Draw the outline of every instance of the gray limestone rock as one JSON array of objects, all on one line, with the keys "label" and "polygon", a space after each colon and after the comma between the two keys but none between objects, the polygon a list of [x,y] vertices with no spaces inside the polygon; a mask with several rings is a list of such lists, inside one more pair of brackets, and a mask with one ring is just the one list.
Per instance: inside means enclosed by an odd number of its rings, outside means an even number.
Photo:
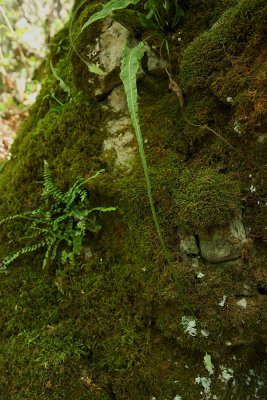
[{"label": "gray limestone rock", "polygon": [[155,52],[147,45],[146,46],[147,64],[148,72],[153,75],[158,76],[162,76],[166,75],[166,69],[169,69],[169,63],[165,60],[157,56]]},{"label": "gray limestone rock", "polygon": [[125,93],[123,85],[117,86],[119,87],[114,88],[110,94],[107,99],[107,105],[111,108],[113,112],[118,112],[127,113],[128,111],[127,102]]},{"label": "gray limestone rock", "polygon": [[[135,45],[135,40],[131,38],[128,30],[121,24],[111,19],[107,19],[102,22],[101,35],[97,37],[93,43],[88,46],[89,50],[88,55],[89,60],[88,64],[94,64],[104,72],[102,75],[97,76],[97,78],[99,85],[96,85],[95,94],[96,98],[102,98],[109,93],[116,87],[122,83],[119,76],[123,51],[126,45]],[[139,74],[143,75],[141,69]]]},{"label": "gray limestone rock", "polygon": [[242,219],[235,219],[227,228],[223,229],[217,229],[208,235],[199,234],[199,243],[200,247],[201,255],[205,260],[212,262],[220,262],[232,260],[238,258],[242,255],[242,251],[243,247],[246,242],[246,236],[245,229],[241,220]]},{"label": "gray limestone rock", "polygon": [[131,172],[132,168],[135,151],[134,138],[134,134],[132,129],[132,125],[127,105],[126,96],[124,91],[123,84],[113,89],[107,98],[105,107],[111,111],[109,120],[105,121],[105,129],[108,135],[107,139],[104,140],[103,144],[102,157],[109,163],[111,168],[118,171],[123,171],[127,173]]},{"label": "gray limestone rock", "polygon": [[180,248],[185,254],[190,255],[198,255],[199,253],[199,249],[197,244],[196,239],[194,235],[181,235],[180,233]]},{"label": "gray limestone rock", "polygon": [[107,121],[106,125],[106,129],[108,133],[108,137],[103,143],[103,159],[107,160],[115,170],[119,171],[123,171],[127,173],[131,172],[132,168],[133,160],[135,152],[135,147],[133,143],[134,135],[132,131],[131,122],[130,118],[127,114],[124,116],[118,117],[114,116],[114,119]]}]

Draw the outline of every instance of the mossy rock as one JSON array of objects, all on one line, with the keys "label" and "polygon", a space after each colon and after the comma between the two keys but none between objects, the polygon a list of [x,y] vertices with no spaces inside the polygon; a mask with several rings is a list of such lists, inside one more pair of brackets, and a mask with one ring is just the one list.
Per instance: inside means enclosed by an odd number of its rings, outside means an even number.
[{"label": "mossy rock", "polygon": [[240,192],[239,183],[226,174],[221,174],[210,168],[204,168],[197,171],[185,169],[179,178],[179,182],[176,189],[173,194],[175,203],[177,208],[177,218],[184,228],[195,233],[202,231],[208,231],[215,226],[219,227],[228,225],[238,214],[240,210]]},{"label": "mossy rock", "polygon": [[225,69],[231,67],[231,63],[232,57],[237,57],[243,50],[243,43],[247,41],[255,32],[263,27],[267,12],[266,7],[266,2],[263,0],[241,0],[236,6],[231,8],[223,14],[221,18],[214,24],[210,30],[197,37],[187,48],[184,52],[181,64],[181,80],[184,90],[191,92],[200,88],[208,88],[211,84],[215,76],[222,68]]},{"label": "mossy rock", "polygon": [[[172,260],[167,266],[152,219],[141,164],[136,156],[133,172],[128,176],[118,176],[110,170],[89,188],[92,204],[115,205],[119,209],[112,215],[101,216],[102,230],[96,234],[89,233],[75,267],[63,266],[57,261],[42,271],[43,252],[31,254],[16,260],[7,275],[1,275],[0,397],[4,400],[50,399],[63,400],[159,399],[201,400],[204,387],[195,380],[199,377],[211,379],[211,395],[226,400],[231,396],[238,400],[257,395],[267,399],[266,386],[266,363],[265,356],[267,316],[266,297],[258,293],[259,286],[264,291],[266,260],[263,256],[259,265],[255,259],[212,265],[200,259],[194,264],[180,258],[178,230],[181,226],[196,233],[227,225],[238,215],[243,201],[244,219],[255,238],[264,245],[266,221],[265,205],[266,187],[266,140],[255,144],[255,135],[266,131],[258,113],[252,121],[251,135],[240,136],[232,129],[234,120],[242,121],[242,115],[254,106],[245,93],[250,90],[251,78],[236,80],[239,66],[244,66],[240,57],[233,70],[228,68],[232,57],[252,55],[248,49],[252,39],[260,46],[260,55],[253,65],[253,75],[259,78],[260,60],[263,53],[261,41],[264,1],[225,1],[189,0],[185,18],[181,21],[182,43],[177,40],[173,43],[169,34],[173,78],[179,83],[178,68],[184,50],[181,71],[182,87],[185,92],[185,113],[192,123],[208,125],[217,130],[236,148],[236,152],[212,132],[190,125],[185,119],[175,94],[168,91],[168,77],[157,78],[148,76],[138,84],[140,118],[156,209]],[[70,99],[59,86],[49,67],[41,92],[12,148],[12,158],[0,172],[0,207],[1,217],[36,208],[42,203],[43,159],[49,162],[57,185],[65,191],[79,175],[86,177],[106,166],[101,157],[102,146],[106,136],[102,122],[106,116],[99,103],[92,98],[88,81],[90,77],[87,68],[73,52],[68,63],[69,44],[66,28],[54,38],[51,47],[51,59],[56,70],[71,87]],[[4,257],[18,245],[25,227],[17,224],[11,228],[4,225],[0,232],[0,256]],[[73,22],[73,38],[92,13],[101,7],[101,1],[79,2],[81,6]],[[99,32],[97,24],[84,31],[77,43],[77,48],[85,57],[88,40],[93,41]],[[197,336],[191,336],[184,330],[181,320],[192,315],[196,316]],[[220,378],[222,365],[234,370],[235,386],[232,380],[225,384]],[[206,352],[211,355],[216,372],[210,378],[203,361]],[[224,101],[234,80],[233,91],[236,96],[234,106]],[[248,308],[242,308],[236,304],[244,296]],[[159,50],[164,35],[153,38]],[[138,32],[135,19],[132,25],[132,32]],[[247,53],[243,55],[243,43],[247,44]],[[180,26],[172,35],[179,37]],[[219,304],[227,296],[224,308]],[[221,44],[227,45],[225,54]],[[257,93],[263,99],[263,90]],[[257,189],[251,193],[251,185]],[[52,94],[63,104],[59,104]]]}]

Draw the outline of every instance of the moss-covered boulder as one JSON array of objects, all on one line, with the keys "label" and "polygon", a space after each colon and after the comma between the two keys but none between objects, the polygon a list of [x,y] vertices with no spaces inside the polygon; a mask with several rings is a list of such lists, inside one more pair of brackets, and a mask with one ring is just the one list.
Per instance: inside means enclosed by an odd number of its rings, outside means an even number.
[{"label": "moss-covered boulder", "polygon": [[[47,159],[57,187],[63,193],[72,186],[78,176],[89,177],[104,167],[106,171],[87,187],[88,209],[113,205],[117,210],[111,214],[98,212],[93,222],[103,229],[85,230],[83,246],[74,263],[64,264],[58,256],[43,270],[44,251],[40,250],[22,255],[7,269],[1,268],[0,365],[0,399],[77,399],[109,400],[164,399],[181,400],[266,398],[266,330],[267,324],[266,301],[266,184],[265,93],[265,32],[266,2],[242,0],[190,1],[180,3],[185,12],[178,25],[170,29],[151,31],[142,26],[133,6],[112,16],[111,23],[117,19],[136,41],[145,40],[158,57],[168,61],[166,75],[156,76],[149,71],[146,58],[141,62],[145,74],[138,83],[139,115],[155,206],[166,247],[163,252],[152,217],[136,141],[120,86],[96,100],[96,78],[81,59],[89,62],[88,49],[101,34],[101,22],[86,28],[75,42],[75,51],[71,51],[69,29],[74,41],[88,17],[102,8],[102,1],[76,2],[70,21],[52,40],[42,89],[13,146],[11,160],[2,165],[0,176],[0,214],[2,218],[47,207],[43,194],[43,162]],[[221,233],[220,241],[224,240],[237,221],[244,238],[236,256],[215,261],[204,257],[203,242],[215,243],[214,232]],[[32,239],[26,220],[11,220],[0,229],[0,261]],[[169,90],[169,74],[182,91],[185,106],[181,109],[176,93]],[[187,253],[181,243],[186,235],[194,241],[194,251]],[[117,162],[125,149],[130,153],[130,168]],[[143,1],[138,4],[138,12],[144,11]],[[81,215],[77,212],[73,217],[77,223]],[[60,204],[55,212],[62,216]]]}]

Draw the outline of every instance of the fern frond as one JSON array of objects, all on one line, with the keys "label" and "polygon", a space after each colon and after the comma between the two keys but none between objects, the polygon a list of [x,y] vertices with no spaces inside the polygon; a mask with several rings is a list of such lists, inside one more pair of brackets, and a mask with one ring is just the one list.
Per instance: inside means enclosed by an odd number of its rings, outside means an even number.
[{"label": "fern frond", "polygon": [[31,245],[23,247],[23,248],[16,252],[6,257],[2,260],[3,265],[7,266],[8,265],[10,264],[16,259],[23,254],[33,252],[45,246],[46,245],[45,241],[41,241],[41,242]]},{"label": "fern frond", "polygon": [[90,182],[90,181],[95,179],[102,173],[106,170],[102,169],[98,171],[94,174],[94,175],[88,178],[84,178],[80,177],[76,179],[75,183],[73,185],[65,194],[65,201],[64,201],[67,207],[69,207],[77,197],[80,197],[83,202],[83,198],[85,199],[87,195],[83,194],[84,190],[83,191],[84,186]]},{"label": "fern frond", "polygon": [[64,193],[56,187],[53,178],[48,162],[44,159],[44,170],[43,174],[44,182],[44,190],[43,195],[47,197],[52,196],[56,201],[57,205],[59,203],[64,203]]},{"label": "fern frond", "polygon": [[19,219],[30,219],[35,218],[35,216],[42,213],[43,211],[40,209],[36,209],[38,210],[35,210],[19,214],[18,214],[4,218],[5,219],[0,220],[0,225],[6,222]]},{"label": "fern frond", "polygon": [[97,207],[90,210],[84,209],[84,205],[79,202],[75,202],[78,196],[83,203],[88,193],[83,187],[89,182],[105,170],[101,170],[89,178],[77,178],[72,187],[65,193],[59,190],[54,183],[52,174],[47,161],[44,161],[44,196],[51,196],[54,203],[50,210],[40,209],[24,213],[14,215],[3,219],[0,224],[6,222],[23,218],[28,220],[27,228],[25,234],[20,238],[26,241],[36,240],[36,243],[25,246],[21,249],[10,255],[4,258],[0,265],[3,265],[3,269],[21,255],[25,253],[33,252],[43,247],[46,247],[43,263],[43,269],[51,261],[55,260],[58,254],[58,249],[59,245],[64,243],[64,248],[70,249],[70,251],[62,251],[61,256],[64,263],[68,262],[74,267],[75,258],[80,252],[82,244],[86,231],[97,232],[102,227],[91,221],[87,221],[88,214],[98,211],[103,212],[116,210],[116,207]]},{"label": "fern frond", "polygon": [[86,216],[87,216],[93,212],[97,211],[104,212],[116,211],[118,209],[115,207],[95,207],[95,208],[88,210],[86,210],[84,211]]}]

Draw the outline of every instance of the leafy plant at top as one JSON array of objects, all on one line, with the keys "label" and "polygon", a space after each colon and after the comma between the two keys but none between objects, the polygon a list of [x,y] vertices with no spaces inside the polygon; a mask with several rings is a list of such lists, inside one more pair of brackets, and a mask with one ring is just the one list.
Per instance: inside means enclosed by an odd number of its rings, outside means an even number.
[{"label": "leafy plant at top", "polygon": [[128,5],[132,4],[136,4],[141,0],[111,0],[103,6],[102,10],[92,15],[88,20],[83,26],[79,34],[80,35],[86,27],[99,20],[102,19],[106,18],[109,14],[116,10],[123,9],[124,9],[129,6]]},{"label": "leafy plant at top", "polygon": [[[169,32],[179,23],[181,18],[185,15],[185,13],[180,4],[179,0],[146,0],[144,4],[144,11],[148,11],[147,14],[130,10],[127,11],[137,13],[140,19],[140,23],[145,27],[149,29],[158,29],[162,31]],[[104,4],[102,9],[98,12],[90,16],[90,17],[84,24],[75,39],[72,38],[72,30],[73,22],[78,11],[88,0],[84,0],[79,5],[74,12],[71,20],[69,32],[71,47],[82,61],[88,66],[90,72],[102,75],[103,70],[97,70],[96,64],[91,64],[81,56],[75,47],[75,44],[84,30],[93,23],[97,21],[105,18],[113,12],[122,9],[126,11],[126,8],[130,5],[137,5],[141,0],[110,0],[108,3]]]},{"label": "leafy plant at top", "polygon": [[0,221],[0,225],[6,222],[23,219],[28,223],[27,234],[21,238],[29,243],[16,252],[3,259],[1,263],[1,269],[3,269],[22,254],[32,252],[42,248],[46,248],[43,264],[43,268],[51,261],[55,260],[60,252],[60,259],[63,264],[69,262],[72,267],[75,263],[75,257],[80,254],[83,239],[85,236],[86,232],[98,232],[102,227],[96,223],[95,212],[106,212],[115,211],[116,207],[97,207],[89,209],[87,207],[89,191],[83,187],[99,176],[104,170],[99,171],[91,177],[87,178],[78,177],[71,188],[65,192],[61,191],[55,184],[48,163],[44,160],[44,188],[43,195],[46,200],[46,207],[20,214],[8,217]]},{"label": "leafy plant at top", "polygon": [[168,32],[172,30],[177,26],[182,16],[186,15],[180,4],[179,0],[147,0],[144,5],[144,9],[148,11],[146,15],[139,13],[140,20],[143,26],[149,28],[154,28],[162,30],[160,31]]}]

